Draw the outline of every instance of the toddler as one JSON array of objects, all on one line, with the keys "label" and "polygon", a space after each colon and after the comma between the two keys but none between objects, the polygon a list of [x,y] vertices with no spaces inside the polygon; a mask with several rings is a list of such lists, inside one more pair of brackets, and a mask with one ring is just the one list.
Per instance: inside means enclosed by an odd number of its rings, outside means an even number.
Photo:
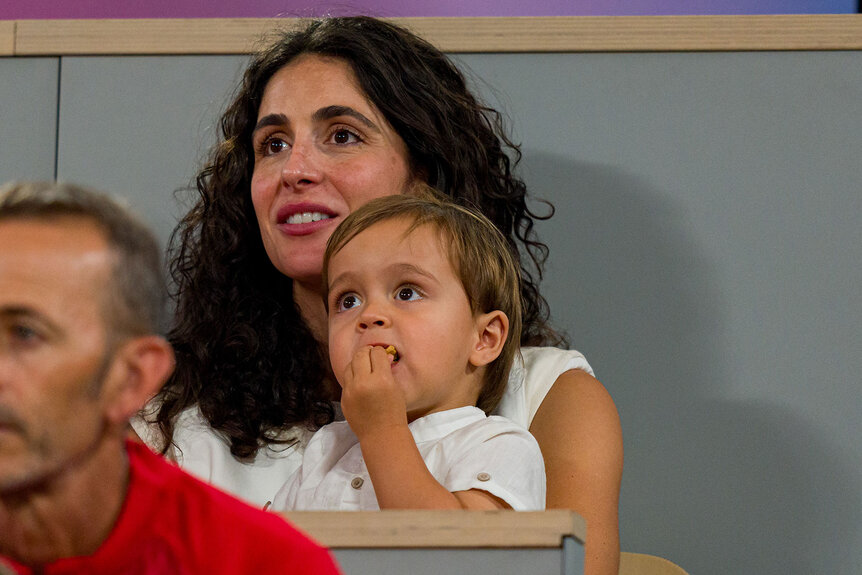
[{"label": "toddler", "polygon": [[521,318],[519,270],[502,235],[486,217],[431,196],[394,195],[371,201],[342,221],[328,242],[323,267],[329,330],[329,352],[333,371],[342,388],[341,407],[346,420],[322,427],[312,438],[305,451],[302,465],[275,497],[272,508],[298,510],[445,509],[449,508],[543,510],[545,499],[544,463],[537,443],[526,430],[499,416],[488,416],[502,396],[514,356],[518,351]]}]

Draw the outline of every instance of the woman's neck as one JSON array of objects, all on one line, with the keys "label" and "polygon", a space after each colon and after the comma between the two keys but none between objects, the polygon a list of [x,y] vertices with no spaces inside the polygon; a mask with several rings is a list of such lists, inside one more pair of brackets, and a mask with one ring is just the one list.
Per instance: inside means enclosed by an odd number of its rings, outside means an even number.
[{"label": "woman's neck", "polygon": [[[323,296],[319,288],[312,288],[306,283],[294,281],[293,288],[293,296],[302,317],[320,347],[323,356],[328,364],[328,321]],[[329,369],[323,380],[326,396],[333,400],[339,400],[341,389]]]},{"label": "woman's neck", "polygon": [[308,283],[294,281],[293,286],[293,294],[294,300],[298,307],[301,316],[312,333],[314,337],[322,346],[326,347],[328,339],[327,318],[323,297],[319,287],[312,288]]}]

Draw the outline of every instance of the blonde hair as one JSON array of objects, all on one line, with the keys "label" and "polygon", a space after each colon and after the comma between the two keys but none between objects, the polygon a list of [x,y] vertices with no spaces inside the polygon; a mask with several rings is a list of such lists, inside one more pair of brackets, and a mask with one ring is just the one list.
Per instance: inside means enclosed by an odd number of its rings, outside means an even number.
[{"label": "blonde hair", "polygon": [[348,216],[335,230],[328,241],[323,262],[323,280],[324,294],[328,291],[328,270],[330,259],[358,234],[378,223],[395,219],[413,220],[405,233],[405,237],[421,226],[430,225],[439,232],[441,244],[448,253],[449,260],[465,291],[474,315],[499,310],[506,314],[509,321],[509,330],[500,355],[487,366],[483,386],[476,405],[488,414],[497,406],[505,390],[509,371],[519,347],[522,320],[520,271],[504,237],[494,224],[483,215],[445,200],[428,187],[421,184],[408,195],[392,195],[372,200]]}]

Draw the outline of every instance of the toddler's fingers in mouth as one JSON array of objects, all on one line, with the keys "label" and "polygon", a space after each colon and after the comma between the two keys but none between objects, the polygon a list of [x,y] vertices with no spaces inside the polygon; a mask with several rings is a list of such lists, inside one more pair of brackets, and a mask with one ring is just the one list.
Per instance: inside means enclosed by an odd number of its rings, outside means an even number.
[{"label": "toddler's fingers in mouth", "polygon": [[392,356],[393,360],[392,361],[393,363],[397,362],[400,358],[400,356],[397,351],[397,350],[394,345],[389,345],[385,350],[385,352],[391,356]]}]

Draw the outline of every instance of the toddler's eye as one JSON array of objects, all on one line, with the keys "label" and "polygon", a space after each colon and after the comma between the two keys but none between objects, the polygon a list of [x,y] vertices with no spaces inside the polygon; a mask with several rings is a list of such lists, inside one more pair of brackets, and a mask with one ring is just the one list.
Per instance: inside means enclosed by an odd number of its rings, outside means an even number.
[{"label": "toddler's eye", "polygon": [[345,311],[356,307],[361,304],[361,300],[358,295],[353,293],[349,293],[340,297],[337,303],[337,307],[338,311]]},{"label": "toddler's eye", "polygon": [[413,301],[419,299],[421,297],[417,290],[411,287],[401,287],[397,294],[397,298],[402,301]]}]

